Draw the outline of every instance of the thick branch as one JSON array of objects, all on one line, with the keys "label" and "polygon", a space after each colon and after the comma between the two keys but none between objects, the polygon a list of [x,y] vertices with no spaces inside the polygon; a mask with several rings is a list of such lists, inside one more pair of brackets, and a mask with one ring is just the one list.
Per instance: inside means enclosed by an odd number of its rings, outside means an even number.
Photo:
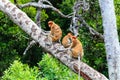
[{"label": "thick branch", "polygon": [[[37,11],[35,18],[36,23],[41,29],[41,23],[40,25],[41,21],[40,18],[41,12],[41,8],[38,8]],[[25,55],[29,49],[37,43],[37,41],[36,43],[33,39],[32,41],[30,41],[29,45],[28,45],[23,53],[23,55]],[[38,3],[41,4],[41,1],[39,0]]]},{"label": "thick branch", "polygon": [[[68,52],[70,52],[65,49],[64,48],[61,44],[57,43],[55,43],[51,44],[51,42],[48,37],[49,36],[44,35],[42,32],[41,28],[36,25],[25,13],[20,10],[8,0],[0,0],[0,10],[7,14],[10,17],[12,21],[18,25],[19,25],[20,29],[21,28],[29,35],[37,42],[39,43],[39,44],[45,51],[50,53],[55,57],[60,60],[63,64],[67,65],[70,69],[77,73],[78,73],[79,69],[78,71],[79,68],[78,67],[78,60],[74,59],[73,59],[69,61],[67,60],[69,60],[68,53]],[[90,80],[108,80],[105,76],[100,73],[96,71],[92,68],[90,67],[86,64],[82,62],[80,62],[81,74],[85,79]]]}]

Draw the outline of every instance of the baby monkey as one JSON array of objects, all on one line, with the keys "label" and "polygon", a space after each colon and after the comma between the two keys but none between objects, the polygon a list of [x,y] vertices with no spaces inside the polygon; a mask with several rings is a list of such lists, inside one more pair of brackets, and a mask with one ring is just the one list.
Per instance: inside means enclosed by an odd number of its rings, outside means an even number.
[{"label": "baby monkey", "polygon": [[52,38],[52,42],[55,42],[59,41],[59,43],[62,36],[62,31],[60,27],[61,26],[59,26],[52,21],[50,21],[49,20],[48,25],[50,28],[50,37]]},{"label": "baby monkey", "polygon": [[68,33],[62,40],[62,43],[65,48],[69,48],[70,49],[70,53],[71,57],[76,58],[78,58],[79,55],[81,59],[82,58],[84,53],[83,52],[82,43],[76,38],[78,37],[73,36],[73,34],[72,33]]},{"label": "baby monkey", "polygon": [[66,48],[70,47],[71,43],[72,43],[70,38],[74,35],[72,33],[68,33],[62,40],[62,45]]}]

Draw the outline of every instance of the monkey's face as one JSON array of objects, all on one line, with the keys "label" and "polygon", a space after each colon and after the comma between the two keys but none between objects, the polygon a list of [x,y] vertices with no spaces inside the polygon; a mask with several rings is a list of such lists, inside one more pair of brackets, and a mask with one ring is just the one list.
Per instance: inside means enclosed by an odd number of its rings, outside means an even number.
[{"label": "monkey's face", "polygon": [[77,37],[73,36],[72,37],[72,41],[76,43],[77,41]]},{"label": "monkey's face", "polygon": [[49,28],[50,27],[52,26],[54,22],[53,21],[49,21],[48,24]]}]

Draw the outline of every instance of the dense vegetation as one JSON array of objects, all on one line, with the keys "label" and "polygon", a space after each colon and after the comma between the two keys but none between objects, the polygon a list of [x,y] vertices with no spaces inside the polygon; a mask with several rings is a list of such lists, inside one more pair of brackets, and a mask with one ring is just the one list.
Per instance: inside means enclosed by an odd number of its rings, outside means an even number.
[{"label": "dense vegetation", "polygon": [[[1,34],[0,41],[0,75],[3,80],[20,80],[24,78],[24,80],[36,80],[34,79],[41,80],[51,80],[55,79],[56,80],[60,79],[68,80],[72,80],[77,78],[76,75],[65,66],[63,65],[58,61],[49,55],[44,53],[38,46],[38,45],[33,46],[27,53],[24,57],[23,53],[25,49],[29,43],[32,39],[16,25],[11,21],[7,15],[1,12],[0,13],[0,36]],[[88,29],[83,26],[79,29],[79,38],[83,44],[84,48],[84,53],[85,53],[84,57],[82,61],[86,62],[89,65],[105,75],[108,76],[107,66],[105,50],[104,46],[104,42],[98,37],[94,36],[90,34]],[[103,34],[102,23],[102,19],[101,17],[99,5],[97,0],[89,0],[90,8],[88,11],[80,11],[80,12],[82,16],[91,27],[102,34]],[[49,9],[45,10],[42,10],[41,21],[42,28],[46,30],[49,30],[47,23],[49,20],[53,20],[58,24],[60,25],[63,31],[63,36],[69,32],[70,19],[62,18],[60,15],[53,11]],[[65,14],[68,14],[72,12],[72,7],[74,3],[75,0],[50,0],[52,4],[60,10]],[[120,0],[115,0],[115,7],[117,20],[118,32],[120,31]],[[33,21],[35,21],[36,9],[32,7],[29,7],[22,9]],[[19,0],[18,4],[19,3],[21,4],[31,1],[29,0]],[[120,37],[120,32],[119,34]],[[53,66],[50,65],[52,64]]]},{"label": "dense vegetation", "polygon": [[63,65],[57,60],[50,55],[49,54],[45,54],[42,59],[38,64],[38,67],[35,67],[35,66],[31,68],[26,64],[21,63],[20,61],[16,60],[11,65],[4,73],[5,75],[1,78],[4,80],[75,80],[73,79],[77,80],[77,74],[74,73],[65,66]]}]

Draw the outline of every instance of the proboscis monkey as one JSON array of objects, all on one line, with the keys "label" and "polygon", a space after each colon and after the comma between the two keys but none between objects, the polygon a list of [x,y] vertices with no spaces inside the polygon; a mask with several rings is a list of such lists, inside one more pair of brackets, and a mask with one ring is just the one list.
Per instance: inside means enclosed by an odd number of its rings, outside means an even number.
[{"label": "proboscis monkey", "polygon": [[50,21],[49,20],[48,25],[50,28],[50,37],[52,38],[52,42],[55,42],[59,41],[59,43],[62,36],[62,31],[60,27],[61,26],[59,26],[52,21]]},{"label": "proboscis monkey", "polygon": [[79,68],[78,76],[78,80],[80,80],[80,60],[83,56],[84,54],[82,44],[77,38],[78,37],[72,36],[71,41],[72,42],[70,48],[71,48],[71,52],[70,55],[74,58],[78,58],[78,70]]},{"label": "proboscis monkey", "polygon": [[69,38],[72,38],[73,34],[72,36],[72,33],[68,33],[62,40],[62,45],[66,48],[70,47],[71,43],[71,39]]},{"label": "proboscis monkey", "polygon": [[82,43],[76,38],[78,37],[72,36],[71,41],[72,39],[71,47],[71,51],[72,53],[71,54],[73,58],[78,58],[79,55],[81,59],[82,58],[84,54],[83,51]]}]

